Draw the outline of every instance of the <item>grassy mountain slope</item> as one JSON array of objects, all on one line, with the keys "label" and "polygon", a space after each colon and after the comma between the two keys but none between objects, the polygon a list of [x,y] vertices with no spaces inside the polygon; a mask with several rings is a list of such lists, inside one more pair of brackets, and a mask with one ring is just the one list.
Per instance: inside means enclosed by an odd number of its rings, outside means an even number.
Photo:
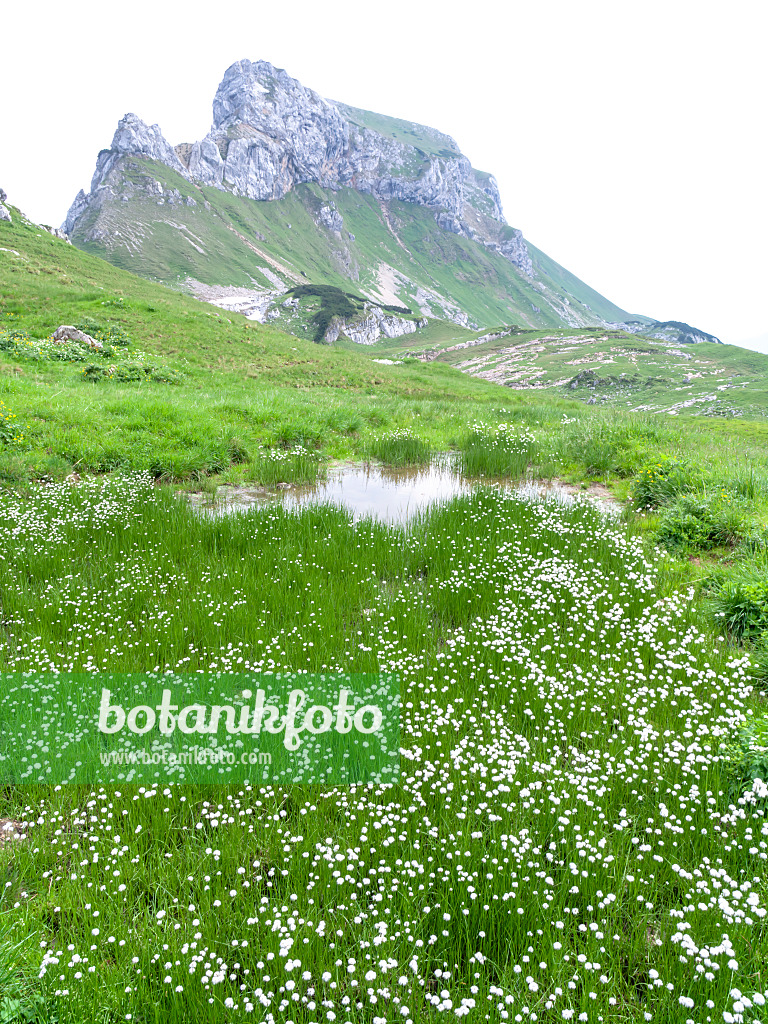
[{"label": "grassy mountain slope", "polygon": [[[410,428],[434,450],[458,447],[472,422],[512,419],[556,426],[566,412],[569,418],[600,415],[583,403],[601,392],[562,386],[582,370],[596,367],[599,374],[638,371],[646,377],[707,371],[706,359],[719,363],[700,379],[718,395],[715,371],[747,386],[723,391],[727,403],[761,419],[768,400],[760,385],[767,357],[725,346],[687,346],[685,351],[614,332],[615,337],[599,341],[592,332],[531,332],[459,349],[483,334],[434,320],[422,332],[363,348],[344,341],[329,347],[217,310],[186,295],[135,276],[55,238],[13,210],[14,222],[0,224],[0,477],[9,481],[119,468],[148,470],[163,479],[202,479],[212,474],[232,482],[270,480],[268,458],[285,456],[285,479],[317,471],[317,459],[365,456],[371,444],[394,428]],[[76,362],[54,361],[52,347],[39,342],[60,324],[84,321],[128,334],[133,344],[106,357],[90,353]],[[763,446],[766,423],[701,419],[717,448],[739,438]],[[627,394],[614,386],[609,404],[626,410],[651,404],[652,391]],[[525,386],[528,361],[548,390]],[[657,391],[676,403],[689,395],[666,384]],[[9,332],[28,332],[30,341],[9,348]],[[311,467],[291,455],[299,444],[307,450]],[[426,362],[403,355],[426,350],[436,357]],[[701,436],[680,435],[680,444],[703,445]],[[517,352],[529,353],[511,369],[502,365]],[[523,370],[522,376],[504,389],[496,382]]]},{"label": "grassy mountain slope", "polygon": [[[532,244],[527,242],[529,252],[536,269],[544,278],[550,280],[557,289],[561,299],[581,303],[604,319],[610,322],[622,322],[628,319],[627,313],[576,277]],[[650,318],[634,314],[631,319],[650,322]]]},{"label": "grassy mountain slope", "polygon": [[348,121],[362,128],[369,129],[387,138],[403,144],[415,147],[423,153],[430,156],[442,156],[453,157],[461,154],[453,139],[435,129],[423,125],[361,109],[341,103],[336,104]]},{"label": "grassy mountain slope", "polygon": [[[433,210],[400,201],[383,202],[348,188],[332,192],[313,184],[300,186],[279,201],[259,202],[187,181],[163,164],[137,157],[122,157],[109,172],[105,185],[72,236],[76,246],[150,279],[182,287],[190,278],[206,285],[275,288],[275,275],[287,287],[299,280],[336,285],[384,301],[395,302],[436,317],[454,318],[463,309],[480,327],[514,321],[530,327],[562,327],[563,317],[577,325],[598,324],[606,313],[612,317],[628,316],[540,254],[539,278],[534,282],[502,255],[468,239],[442,230],[436,223]],[[344,219],[341,233],[330,231],[320,220],[321,208],[333,204]]]},{"label": "grassy mountain slope", "polygon": [[[436,447],[450,447],[473,417],[500,407],[508,393],[441,364],[380,365],[371,350],[320,346],[234,314],[228,315],[188,296],[135,276],[52,236],[13,209],[13,223],[0,222],[0,400],[15,426],[13,435],[0,416],[0,476],[6,480],[121,468],[149,470],[160,477],[178,479],[230,471],[235,479],[261,479],[265,452],[288,451],[301,444],[317,457],[361,454],[370,438],[393,428],[419,426]],[[50,359],[52,348],[32,341],[49,336],[60,325],[84,320],[126,332],[133,344],[107,358],[94,354],[76,363]],[[150,379],[122,382],[108,368],[155,367],[160,377],[181,374],[180,383],[170,384]],[[30,342],[10,351],[9,332],[27,332]],[[89,365],[102,376],[88,380]]]}]

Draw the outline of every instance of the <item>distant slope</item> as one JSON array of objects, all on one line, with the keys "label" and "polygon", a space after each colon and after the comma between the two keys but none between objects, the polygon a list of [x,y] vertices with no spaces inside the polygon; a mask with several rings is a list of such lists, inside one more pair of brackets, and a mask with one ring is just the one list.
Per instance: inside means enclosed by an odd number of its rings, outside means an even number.
[{"label": "distant slope", "polygon": [[[576,301],[607,322],[624,322],[631,318],[629,314],[580,280],[529,242],[526,242],[533,262],[542,276],[552,283],[563,303]],[[632,320],[639,320],[649,324],[654,322],[651,317],[633,316]]]},{"label": "distant slope", "polygon": [[427,360],[445,362],[468,373],[519,391],[544,390],[594,405],[607,405],[638,411],[730,417],[736,416],[765,417],[768,412],[768,355],[716,342],[685,344],[622,331],[578,330],[498,332],[486,341],[471,336],[419,346],[418,339],[401,338],[385,347],[388,354],[409,349]]}]

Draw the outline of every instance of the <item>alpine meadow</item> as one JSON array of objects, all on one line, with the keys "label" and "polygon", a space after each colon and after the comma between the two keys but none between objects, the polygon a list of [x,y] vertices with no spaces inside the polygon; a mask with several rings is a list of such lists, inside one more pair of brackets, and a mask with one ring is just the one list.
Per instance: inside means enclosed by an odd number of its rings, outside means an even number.
[{"label": "alpine meadow", "polygon": [[[430,1024],[442,1021],[637,1024],[766,1024],[768,1012],[768,355],[725,344],[702,326],[625,311],[550,258],[506,221],[495,176],[473,167],[452,138],[432,128],[326,99],[266,61],[239,60],[227,69],[213,100],[213,128],[202,140],[171,145],[158,127],[126,113],[58,229],[35,223],[0,190],[0,1024],[234,1024]],[[321,681],[328,703],[307,696]]]}]

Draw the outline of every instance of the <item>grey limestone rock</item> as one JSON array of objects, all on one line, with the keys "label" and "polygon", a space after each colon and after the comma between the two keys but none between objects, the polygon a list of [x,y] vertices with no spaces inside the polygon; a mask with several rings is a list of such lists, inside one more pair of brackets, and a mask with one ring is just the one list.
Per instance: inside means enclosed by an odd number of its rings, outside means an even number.
[{"label": "grey limestone rock", "polygon": [[0,187],[0,221],[12,222],[12,218],[10,213],[4,204],[7,199],[7,193]]},{"label": "grey limestone rock", "polygon": [[41,227],[55,237],[67,242],[67,243],[71,244],[70,240],[66,234],[62,229],[43,224]]},{"label": "grey limestone rock", "polygon": [[426,321],[422,319],[416,322],[393,316],[389,316],[378,306],[366,304],[363,317],[347,323],[340,323],[340,332],[344,333],[353,341],[362,345],[371,345],[383,338],[393,338],[416,332],[418,327],[425,325]]},{"label": "grey limestone rock", "polygon": [[319,222],[329,230],[334,232],[340,235],[343,225],[343,217],[333,205],[325,205],[320,209],[318,217]]},{"label": "grey limestone rock", "polygon": [[[110,148],[100,152],[91,187],[91,197],[101,187],[110,170],[122,156],[132,154],[158,160],[188,179],[257,200],[277,200],[302,183],[315,183],[332,191],[347,186],[383,201],[398,200],[435,209],[438,223],[442,229],[476,240],[502,254],[527,274],[533,274],[533,267],[520,231],[500,243],[500,232],[506,225],[494,176],[475,171],[451,138],[425,126],[413,125],[414,145],[366,127],[366,113],[326,99],[266,61],[240,60],[227,69],[213,100],[213,125],[208,135],[199,142],[171,147],[157,125],[149,126],[134,114],[127,114],[119,123]],[[62,229],[69,234],[91,199],[81,192],[71,207]],[[320,222],[332,232],[341,232],[344,220],[331,203],[320,210]]]},{"label": "grey limestone rock", "polygon": [[529,276],[533,276],[533,266],[522,232],[517,229],[513,229],[513,237],[509,238],[503,242],[500,248],[503,255],[522,270]]},{"label": "grey limestone rock", "polygon": [[95,350],[99,350],[103,347],[101,342],[71,325],[61,325],[53,332],[52,339],[55,342],[61,342],[69,340],[75,341],[85,345]]},{"label": "grey limestone rock", "polygon": [[158,125],[148,126],[136,114],[128,113],[119,121],[110,148],[100,151],[91,185],[91,192],[95,191],[103,181],[116,161],[123,155],[137,155],[156,160],[170,167],[188,179],[189,174],[179,158],[175,150],[164,138]]}]

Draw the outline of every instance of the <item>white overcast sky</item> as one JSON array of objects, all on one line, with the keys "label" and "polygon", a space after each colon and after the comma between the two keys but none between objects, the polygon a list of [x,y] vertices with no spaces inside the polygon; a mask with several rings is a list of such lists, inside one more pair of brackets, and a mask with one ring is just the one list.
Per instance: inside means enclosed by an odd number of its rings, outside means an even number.
[{"label": "white overcast sky", "polygon": [[525,0],[477,3],[348,0],[232,1],[222,4],[136,0],[121,4],[83,1],[11,2],[2,13],[0,184],[13,202],[35,221],[59,224],[78,189],[88,187],[98,151],[109,145],[118,119],[129,110],[160,126],[169,142],[195,141],[210,130],[212,97],[227,66],[239,59],[266,59],[328,98],[431,125],[453,136],[475,167],[496,174],[507,220],[561,264],[628,311],[685,321],[736,344],[758,338],[768,351],[766,141],[768,4],[763,0]]}]

